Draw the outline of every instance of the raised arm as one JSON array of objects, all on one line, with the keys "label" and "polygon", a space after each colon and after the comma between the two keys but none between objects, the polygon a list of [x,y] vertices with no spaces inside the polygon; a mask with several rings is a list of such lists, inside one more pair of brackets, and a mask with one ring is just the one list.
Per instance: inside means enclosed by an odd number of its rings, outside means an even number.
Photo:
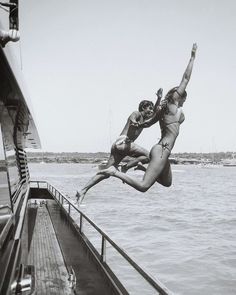
[{"label": "raised arm", "polygon": [[182,78],[180,85],[179,85],[177,90],[178,94],[182,96],[183,95],[189,81],[191,76],[192,71],[195,58],[196,55],[197,45],[198,44],[194,43],[192,49],[191,53],[191,57],[186,69]]},{"label": "raised arm", "polygon": [[160,104],[163,92],[163,89],[161,88],[157,91],[156,96],[157,96],[157,100],[154,106],[154,112],[156,112],[158,107]]}]

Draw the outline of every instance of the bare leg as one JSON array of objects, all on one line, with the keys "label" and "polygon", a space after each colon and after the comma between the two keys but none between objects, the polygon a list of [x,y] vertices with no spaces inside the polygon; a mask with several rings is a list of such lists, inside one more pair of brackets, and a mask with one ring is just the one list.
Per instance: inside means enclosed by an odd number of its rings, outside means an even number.
[{"label": "bare leg", "polygon": [[106,170],[101,171],[98,173],[103,173],[107,175],[113,176],[119,178],[124,181],[131,186],[140,191],[143,192],[147,191],[155,182],[158,179],[165,167],[168,159],[169,151],[167,150],[162,151],[162,147],[159,145],[155,145],[152,149],[150,155],[151,153],[151,157],[150,162],[145,173],[142,181],[139,180],[135,178],[129,176],[121,172],[120,172],[113,167],[111,167]]},{"label": "bare leg", "polygon": [[128,155],[133,157],[135,158],[131,160],[127,163],[123,165],[122,164],[121,171],[124,173],[128,172],[126,171],[133,167],[136,167],[139,162],[140,162],[143,164],[147,164],[149,161],[149,151],[138,145],[134,143],[132,143]]},{"label": "bare leg", "polygon": [[[92,177],[89,181],[80,191],[76,193],[77,203],[79,203],[80,204],[83,200],[88,190],[94,186],[101,181],[107,178],[109,178],[109,175],[96,174],[96,175]],[[107,164],[106,167],[106,169],[112,166],[112,165],[117,166],[118,164],[121,160],[121,158],[116,157],[116,158],[111,154]]]},{"label": "bare leg", "polygon": [[[162,185],[167,187],[171,186],[172,182],[172,173],[170,163],[168,159],[166,163],[166,164],[163,170],[156,181]],[[146,172],[146,170],[147,168],[140,163],[138,163],[135,169],[136,170],[140,170]]]},{"label": "bare leg", "polygon": [[149,162],[149,158],[146,156],[140,156],[136,158],[131,160],[127,163],[124,165],[122,165],[121,170],[124,173],[128,172],[126,171],[133,167],[135,167],[139,164],[138,163],[142,162],[140,163],[145,164]]},{"label": "bare leg", "polygon": [[134,170],[138,170],[146,172],[146,168],[147,169],[144,165],[141,165],[143,164],[139,162],[134,169]]},{"label": "bare leg", "polygon": [[101,181],[107,178],[109,178],[109,176],[103,175],[96,175],[92,177],[86,185],[82,188],[80,192],[77,191],[76,196],[77,200],[77,204],[78,203],[80,204],[83,200],[88,190]]},{"label": "bare leg", "polygon": [[172,183],[172,173],[171,166],[169,160],[167,160],[166,164],[162,172],[158,178],[157,181],[158,182],[162,185],[166,187],[170,187]]}]

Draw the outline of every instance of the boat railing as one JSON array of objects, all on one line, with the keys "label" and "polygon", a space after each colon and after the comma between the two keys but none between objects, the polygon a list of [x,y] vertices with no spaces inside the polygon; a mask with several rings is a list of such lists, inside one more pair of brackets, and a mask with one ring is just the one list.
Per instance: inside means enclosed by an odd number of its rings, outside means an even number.
[{"label": "boat railing", "polygon": [[[87,221],[92,227],[95,231],[101,235],[100,247],[100,251],[98,251],[99,259],[102,264],[107,265],[106,260],[106,255],[107,241],[113,248],[113,249],[123,257],[129,265],[139,273],[152,289],[156,290],[160,295],[169,295],[173,293],[166,288],[159,280],[152,278],[150,274],[145,271],[143,267],[141,267],[121,248],[102,230],[87,216],[78,208],[73,204],[71,202],[66,196],[53,186],[46,181],[30,181],[30,186],[33,188],[43,188],[48,190],[48,191],[54,198],[66,211],[69,216],[73,219],[72,214],[73,210],[73,217],[75,211],[79,216],[79,222],[75,224],[78,224],[80,234],[84,235],[84,222]],[[90,244],[92,242],[89,240]],[[95,248],[93,244],[91,245]]]}]

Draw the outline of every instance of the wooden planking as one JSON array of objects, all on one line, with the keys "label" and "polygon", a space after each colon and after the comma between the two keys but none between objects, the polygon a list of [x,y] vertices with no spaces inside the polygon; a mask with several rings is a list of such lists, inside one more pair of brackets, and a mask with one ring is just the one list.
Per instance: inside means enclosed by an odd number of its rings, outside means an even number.
[{"label": "wooden planking", "polygon": [[46,295],[44,294],[59,295],[74,294],[71,290],[69,286],[68,277],[68,273],[66,268],[64,262],[51,221],[46,208],[44,204],[43,206],[38,206],[36,221],[30,249],[29,254],[28,260],[28,264],[31,264],[35,266],[36,282],[36,289],[37,295]]}]

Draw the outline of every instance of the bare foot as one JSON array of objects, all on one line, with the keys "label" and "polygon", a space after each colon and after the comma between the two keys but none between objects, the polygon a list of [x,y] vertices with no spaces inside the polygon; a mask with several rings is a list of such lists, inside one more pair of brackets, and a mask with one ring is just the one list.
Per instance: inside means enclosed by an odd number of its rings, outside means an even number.
[{"label": "bare foot", "polygon": [[97,174],[100,174],[108,176],[114,176],[117,171],[117,169],[113,166],[110,167],[106,169],[104,169],[98,172]]},{"label": "bare foot", "polygon": [[75,197],[76,195],[77,201],[76,199],[76,204],[81,205],[82,202],[85,196],[85,193],[81,192],[83,191],[79,192],[77,190]]},{"label": "bare foot", "polygon": [[135,170],[147,171],[146,170],[146,168],[140,161],[134,169]]}]

